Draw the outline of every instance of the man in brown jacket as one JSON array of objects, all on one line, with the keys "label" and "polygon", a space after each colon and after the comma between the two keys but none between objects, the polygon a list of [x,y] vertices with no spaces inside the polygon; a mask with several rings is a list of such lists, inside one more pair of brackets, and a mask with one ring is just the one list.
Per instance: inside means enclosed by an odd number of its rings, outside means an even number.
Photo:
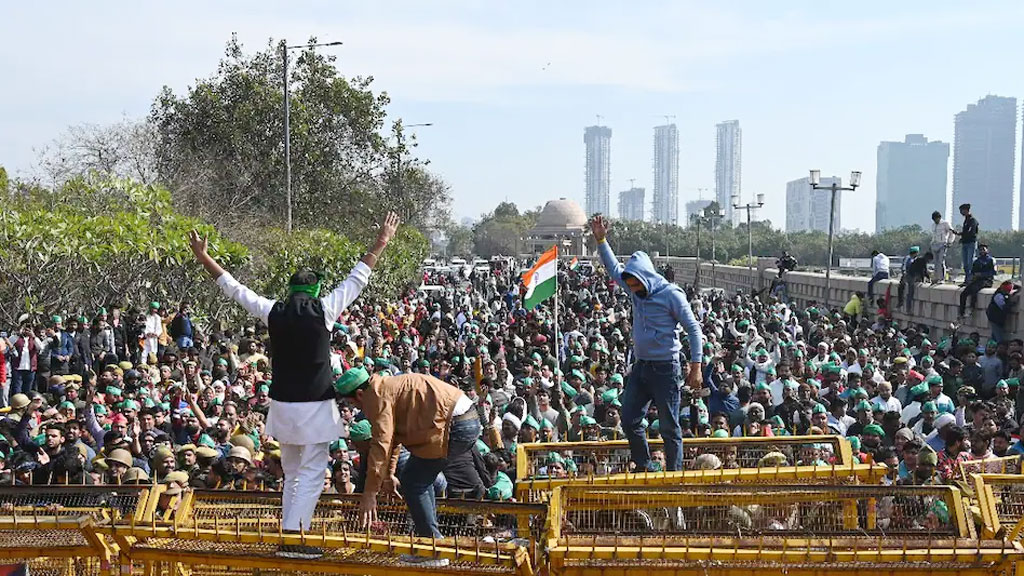
[{"label": "man in brown jacket", "polygon": [[[393,492],[399,484],[415,526],[416,534],[423,537],[441,537],[436,518],[436,506],[433,483],[449,461],[472,449],[480,436],[481,426],[472,401],[461,390],[427,374],[412,373],[389,377],[371,376],[362,368],[354,368],[345,372],[336,383],[336,391],[347,402],[359,409],[372,426],[366,479],[361,506],[361,516],[365,524],[376,521],[377,495],[386,483]],[[411,453],[399,479],[394,478],[400,444]]]}]

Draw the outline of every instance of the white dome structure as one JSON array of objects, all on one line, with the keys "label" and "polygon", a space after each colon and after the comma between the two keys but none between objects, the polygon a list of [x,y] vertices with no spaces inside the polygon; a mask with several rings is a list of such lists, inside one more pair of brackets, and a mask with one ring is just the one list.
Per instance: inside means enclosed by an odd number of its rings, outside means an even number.
[{"label": "white dome structure", "polygon": [[588,221],[583,209],[573,200],[562,198],[547,202],[539,215],[535,226],[535,230],[567,231],[585,229]]},{"label": "white dome structure", "polygon": [[585,213],[578,203],[571,199],[562,198],[548,201],[538,216],[535,226],[528,233],[524,239],[526,247],[534,254],[545,251],[555,244],[559,245],[560,253],[564,255],[583,254],[584,238],[587,229],[588,219]]}]

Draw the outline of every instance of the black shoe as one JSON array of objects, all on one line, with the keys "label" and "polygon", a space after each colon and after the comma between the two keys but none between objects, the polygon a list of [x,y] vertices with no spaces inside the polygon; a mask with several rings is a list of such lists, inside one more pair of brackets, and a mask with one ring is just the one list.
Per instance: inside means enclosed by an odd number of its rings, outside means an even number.
[{"label": "black shoe", "polygon": [[276,554],[279,557],[294,559],[298,559],[311,560],[321,558],[324,554],[322,549],[316,547],[299,545],[281,545]]}]

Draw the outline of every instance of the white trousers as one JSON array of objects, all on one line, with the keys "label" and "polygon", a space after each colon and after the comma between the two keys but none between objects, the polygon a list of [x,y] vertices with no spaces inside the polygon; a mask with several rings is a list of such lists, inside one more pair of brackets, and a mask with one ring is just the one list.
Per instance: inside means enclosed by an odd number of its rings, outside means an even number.
[{"label": "white trousers", "polygon": [[325,475],[329,460],[329,443],[303,444],[287,444],[281,443],[281,461],[284,474],[282,502],[283,507],[282,528],[286,531],[310,530],[310,526],[319,497],[324,487]]}]

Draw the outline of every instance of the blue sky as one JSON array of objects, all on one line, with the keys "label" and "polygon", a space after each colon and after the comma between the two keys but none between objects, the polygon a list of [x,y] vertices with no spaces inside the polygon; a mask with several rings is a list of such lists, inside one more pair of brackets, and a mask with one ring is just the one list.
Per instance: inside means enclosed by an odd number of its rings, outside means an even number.
[{"label": "blue sky", "polygon": [[907,132],[952,142],[954,114],[987,93],[1024,98],[1024,77],[1019,64],[1024,48],[1024,3],[1012,0],[975,3],[944,1],[858,2],[798,1],[645,2],[551,1],[205,2],[183,0],[173,3],[101,2],[20,2],[7,6],[0,27],[7,49],[0,51],[5,90],[0,90],[0,163],[26,176],[39,150],[71,124],[112,122],[145,115],[156,92],[165,84],[179,92],[214,69],[232,32],[253,49],[262,48],[270,36],[300,43],[310,36],[346,42],[335,51],[342,74],[375,76],[377,90],[387,90],[393,99],[392,113],[410,122],[433,122],[435,126],[418,130],[419,153],[452,185],[457,216],[477,216],[506,198],[529,207],[560,196],[583,201],[583,128],[600,116],[612,130],[612,195],[630,184],[652,188],[652,128],[672,114],[680,130],[680,212],[684,201],[713,195],[715,122],[739,118],[743,131],[743,195],[766,194],[766,216],[784,223],[785,183],[815,168],[847,178],[850,169],[864,172],[864,187],[843,200],[843,227],[874,230],[875,151],[880,140],[901,140]]}]

